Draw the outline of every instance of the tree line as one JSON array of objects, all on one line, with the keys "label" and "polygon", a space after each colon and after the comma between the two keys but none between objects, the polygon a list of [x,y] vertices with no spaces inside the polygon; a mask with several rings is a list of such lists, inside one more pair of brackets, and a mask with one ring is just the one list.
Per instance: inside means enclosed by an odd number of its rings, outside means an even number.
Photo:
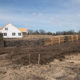
[{"label": "tree line", "polygon": [[76,32],[74,30],[66,31],[59,31],[55,33],[53,32],[46,32],[45,30],[39,29],[41,30],[28,30],[27,34],[30,35],[71,35],[76,34],[80,34],[80,31]]}]

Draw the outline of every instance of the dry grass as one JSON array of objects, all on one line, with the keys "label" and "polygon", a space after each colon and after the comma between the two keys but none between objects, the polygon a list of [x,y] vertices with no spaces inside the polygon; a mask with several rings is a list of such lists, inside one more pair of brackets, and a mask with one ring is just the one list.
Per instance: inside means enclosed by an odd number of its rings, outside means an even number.
[{"label": "dry grass", "polygon": [[[12,39],[15,40],[33,40],[40,39],[44,39],[48,38],[48,39],[56,37],[59,37],[59,36],[48,35],[28,35],[24,36],[25,37],[18,39],[20,38],[16,39]],[[61,37],[65,37],[62,35],[61,35],[60,36]],[[68,34],[67,36],[69,36]],[[8,40],[7,38],[6,40]]]},{"label": "dry grass", "polygon": [[65,56],[65,60],[64,61],[60,61],[56,59],[48,64],[46,65],[34,65],[22,66],[20,67],[16,65],[12,65],[8,66],[0,67],[0,80],[80,80],[80,56],[79,58],[80,54],[80,53],[76,53],[76,54],[68,56]]},{"label": "dry grass", "polygon": [[[60,45],[55,45],[43,47],[10,47],[0,48],[0,80],[80,80],[80,41],[76,41],[72,42],[63,43]],[[41,54],[41,58],[40,63],[43,65],[37,65],[37,62],[38,54]],[[29,54],[33,55],[32,56],[31,59],[31,63],[33,64],[28,65],[29,63]]]}]

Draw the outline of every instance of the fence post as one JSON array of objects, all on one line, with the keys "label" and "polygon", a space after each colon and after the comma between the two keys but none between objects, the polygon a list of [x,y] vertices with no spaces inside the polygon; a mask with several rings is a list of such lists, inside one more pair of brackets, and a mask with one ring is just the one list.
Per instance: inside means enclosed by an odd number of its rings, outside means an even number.
[{"label": "fence post", "polygon": [[79,40],[79,36],[77,34],[76,36],[76,40]]},{"label": "fence post", "polygon": [[73,35],[71,37],[73,43],[74,39],[74,36]]},{"label": "fence post", "polygon": [[40,54],[38,54],[38,66],[40,63]]},{"label": "fence post", "polygon": [[63,44],[65,41],[65,36],[63,39]]},{"label": "fence post", "polygon": [[59,35],[58,42],[59,40],[59,46],[61,42],[61,39]]},{"label": "fence post", "polygon": [[31,55],[29,53],[29,64],[31,64]]},{"label": "fence post", "polygon": [[51,38],[51,45],[55,44],[54,43],[53,39],[54,40],[55,39]]}]

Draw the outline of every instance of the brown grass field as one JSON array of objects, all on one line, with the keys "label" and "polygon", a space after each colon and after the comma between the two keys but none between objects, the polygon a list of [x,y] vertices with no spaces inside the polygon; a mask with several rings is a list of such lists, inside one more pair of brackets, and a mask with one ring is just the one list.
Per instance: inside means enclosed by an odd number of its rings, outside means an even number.
[{"label": "brown grass field", "polygon": [[20,47],[22,46],[16,47],[6,47],[0,48],[0,80],[80,80],[80,40],[72,42],[66,42],[61,44],[57,44],[48,46],[36,47],[37,46],[31,47],[24,46]]}]

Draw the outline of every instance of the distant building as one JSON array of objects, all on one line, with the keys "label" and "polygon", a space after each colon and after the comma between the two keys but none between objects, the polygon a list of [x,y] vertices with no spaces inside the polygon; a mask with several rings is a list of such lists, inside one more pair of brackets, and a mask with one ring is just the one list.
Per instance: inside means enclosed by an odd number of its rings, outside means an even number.
[{"label": "distant building", "polygon": [[26,28],[18,28],[12,24],[10,23],[4,26],[5,27],[0,27],[0,33],[4,34],[3,35],[3,38],[21,38],[25,35],[23,34],[26,34],[27,30]]}]

